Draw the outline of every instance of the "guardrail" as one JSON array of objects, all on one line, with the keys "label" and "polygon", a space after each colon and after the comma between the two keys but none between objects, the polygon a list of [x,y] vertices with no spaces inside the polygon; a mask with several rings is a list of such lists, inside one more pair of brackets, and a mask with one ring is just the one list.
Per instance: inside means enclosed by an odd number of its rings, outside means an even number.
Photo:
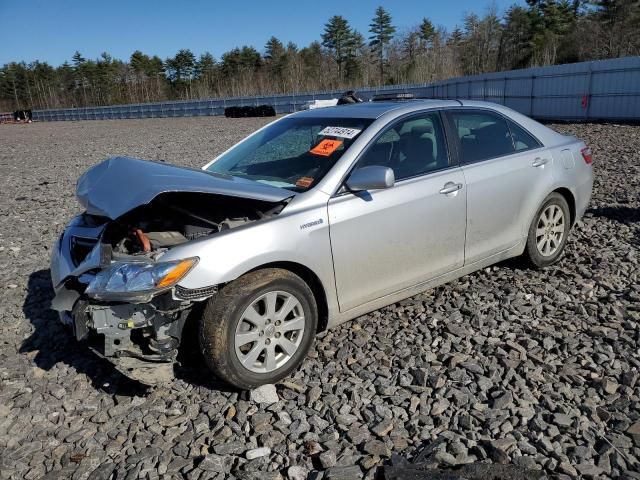
[{"label": "guardrail", "polygon": [[[622,58],[500,72],[451,79],[430,84],[397,85],[381,87],[364,87],[357,90],[358,94],[366,99],[380,92],[412,93],[416,96],[441,99],[449,98],[483,100],[503,104],[531,117],[550,120],[640,120],[640,57]],[[304,107],[309,101],[334,98],[340,95],[343,90],[292,94],[221,98],[181,101],[33,111],[33,119],[40,121],[116,119],[178,117],[222,115],[227,106],[253,106],[265,104],[272,105],[278,114],[294,112]]]}]

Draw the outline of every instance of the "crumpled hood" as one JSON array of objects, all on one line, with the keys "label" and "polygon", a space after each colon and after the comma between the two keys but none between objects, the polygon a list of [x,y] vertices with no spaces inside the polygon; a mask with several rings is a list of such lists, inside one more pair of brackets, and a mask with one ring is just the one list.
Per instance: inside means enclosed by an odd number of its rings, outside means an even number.
[{"label": "crumpled hood", "polygon": [[76,194],[79,201],[89,214],[102,216],[114,219],[141,205],[147,204],[160,194],[167,192],[184,192],[207,193],[239,197],[270,202],[279,202],[294,195],[291,191],[235,177],[211,173],[204,171],[157,162],[125,157],[113,157],[102,162],[86,171],[78,180]]}]

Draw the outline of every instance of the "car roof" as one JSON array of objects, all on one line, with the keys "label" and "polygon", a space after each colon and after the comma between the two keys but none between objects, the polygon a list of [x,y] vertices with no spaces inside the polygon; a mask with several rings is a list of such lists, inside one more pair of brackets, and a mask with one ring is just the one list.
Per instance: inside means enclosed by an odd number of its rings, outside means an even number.
[{"label": "car roof", "polygon": [[308,118],[328,117],[341,118],[362,118],[375,119],[390,111],[398,109],[406,109],[411,106],[415,110],[419,110],[427,108],[440,108],[452,106],[460,106],[460,102],[451,100],[444,100],[416,99],[414,100],[390,101],[381,101],[365,102],[353,104],[348,104],[331,107],[327,107],[305,110],[294,114],[292,116]]},{"label": "car roof", "polygon": [[394,112],[391,116],[392,118],[417,111],[433,108],[486,108],[502,114],[524,127],[546,146],[558,144],[566,142],[566,137],[506,106],[490,102],[470,100],[410,99],[408,100],[382,101],[366,102],[306,110],[291,114],[291,117],[300,118],[363,118],[375,120],[387,113]]}]

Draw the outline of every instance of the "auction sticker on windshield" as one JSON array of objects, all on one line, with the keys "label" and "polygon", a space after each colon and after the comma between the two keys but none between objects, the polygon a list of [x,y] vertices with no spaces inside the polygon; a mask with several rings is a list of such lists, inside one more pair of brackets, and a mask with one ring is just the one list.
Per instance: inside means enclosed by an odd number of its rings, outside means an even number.
[{"label": "auction sticker on windshield", "polygon": [[309,188],[309,187],[313,182],[313,178],[307,177],[301,177],[295,182],[296,187],[303,188]]},{"label": "auction sticker on windshield", "polygon": [[317,155],[324,156],[329,156],[342,145],[343,141],[339,140],[323,139],[320,143],[310,150],[310,153]]},{"label": "auction sticker on windshield", "polygon": [[327,136],[333,136],[340,137],[348,139],[352,139],[362,131],[359,129],[343,127],[328,126],[319,132],[320,135]]}]

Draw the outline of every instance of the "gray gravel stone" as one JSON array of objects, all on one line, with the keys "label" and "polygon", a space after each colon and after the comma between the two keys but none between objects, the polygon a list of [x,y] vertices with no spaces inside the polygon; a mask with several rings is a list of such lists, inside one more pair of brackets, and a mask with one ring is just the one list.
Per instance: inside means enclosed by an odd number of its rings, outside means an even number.
[{"label": "gray gravel stone", "polygon": [[493,399],[493,408],[499,410],[504,409],[510,407],[513,403],[513,396],[511,392],[506,392]]},{"label": "gray gravel stone", "polygon": [[229,466],[228,457],[212,454],[207,454],[198,466],[200,469],[211,472],[220,472],[225,473],[229,471]]},{"label": "gray gravel stone", "polygon": [[279,401],[279,399],[275,385],[271,384],[265,384],[251,391],[251,400],[256,403],[271,405]]},{"label": "gray gravel stone", "polygon": [[372,440],[365,443],[364,447],[364,451],[370,454],[379,456],[380,457],[388,457],[391,455],[391,451],[384,442],[377,440]]},{"label": "gray gravel stone", "polygon": [[320,453],[319,458],[320,463],[322,467],[326,469],[335,466],[337,462],[336,453],[330,450]]},{"label": "gray gravel stone", "polygon": [[248,460],[251,460],[266,456],[270,454],[272,450],[268,447],[262,447],[253,449],[247,451],[245,455]]},{"label": "gray gravel stone", "polygon": [[327,480],[351,480],[358,479],[362,478],[362,471],[360,467],[356,465],[352,466],[334,467],[327,470],[324,477]]},{"label": "gray gravel stone", "polygon": [[290,466],[287,470],[287,478],[290,480],[307,480],[308,470],[301,466]]},{"label": "gray gravel stone", "polygon": [[394,425],[392,420],[386,419],[374,426],[371,431],[380,437],[383,437],[389,434],[393,429]]},{"label": "gray gravel stone", "polygon": [[228,442],[223,444],[215,445],[213,448],[214,452],[219,455],[241,454],[246,450],[245,445],[246,445],[245,441],[236,440],[238,441]]}]

